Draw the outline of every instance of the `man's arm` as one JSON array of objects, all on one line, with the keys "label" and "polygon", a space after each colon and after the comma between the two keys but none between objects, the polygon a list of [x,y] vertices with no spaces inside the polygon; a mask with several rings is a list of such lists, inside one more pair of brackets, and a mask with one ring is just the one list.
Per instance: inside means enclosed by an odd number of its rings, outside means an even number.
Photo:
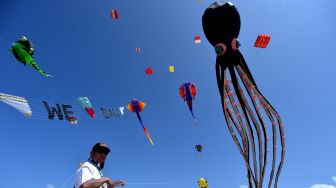
[{"label": "man's arm", "polygon": [[109,185],[113,184],[112,180],[110,178],[106,177],[103,177],[99,179],[92,179],[82,184],[81,184],[79,188],[98,188],[104,184],[105,183],[107,183]]}]

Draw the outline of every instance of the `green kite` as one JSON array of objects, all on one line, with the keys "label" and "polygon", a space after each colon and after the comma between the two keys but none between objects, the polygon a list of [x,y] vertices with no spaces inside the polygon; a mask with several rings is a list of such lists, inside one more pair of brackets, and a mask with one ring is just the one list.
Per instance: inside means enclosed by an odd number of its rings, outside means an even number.
[{"label": "green kite", "polygon": [[38,72],[44,76],[48,77],[52,77],[51,75],[47,75],[36,63],[33,58],[34,50],[32,43],[24,36],[22,36],[19,41],[16,41],[10,49],[11,52],[19,62],[25,65],[27,64],[38,71]]}]

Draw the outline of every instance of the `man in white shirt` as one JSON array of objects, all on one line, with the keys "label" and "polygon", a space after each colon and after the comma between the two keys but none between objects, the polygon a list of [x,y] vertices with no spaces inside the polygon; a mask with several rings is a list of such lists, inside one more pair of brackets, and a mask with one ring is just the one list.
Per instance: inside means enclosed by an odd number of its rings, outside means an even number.
[{"label": "man in white shirt", "polygon": [[113,188],[117,186],[124,186],[125,182],[121,180],[112,181],[111,179],[107,177],[103,177],[102,170],[104,167],[104,163],[108,154],[109,154],[110,150],[106,144],[100,143],[98,143],[93,146],[91,153],[90,151],[90,159],[81,166],[77,171],[75,181],[75,188]]}]

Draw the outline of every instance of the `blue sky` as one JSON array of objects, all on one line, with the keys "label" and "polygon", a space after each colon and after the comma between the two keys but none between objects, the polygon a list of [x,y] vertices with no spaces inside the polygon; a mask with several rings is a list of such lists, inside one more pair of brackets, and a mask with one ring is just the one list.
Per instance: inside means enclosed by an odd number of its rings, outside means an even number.
[{"label": "blue sky", "polygon": [[[40,100],[70,104],[80,96],[88,96],[94,107],[116,107],[127,104],[134,96],[148,104],[141,114],[155,144],[151,146],[145,136],[134,114],[127,112],[123,117],[106,120],[93,120],[83,115],[75,127],[65,122],[27,118],[5,104],[0,104],[0,142],[2,167],[1,171],[1,187],[59,188],[63,184],[70,187],[73,183],[72,179],[66,181],[76,170],[78,163],[87,159],[92,145],[100,141],[105,142],[112,148],[104,172],[113,179],[123,179],[127,182],[170,183],[158,185],[127,185],[136,188],[197,187],[197,178],[204,177],[209,181],[209,187],[223,187],[240,188],[247,184],[245,165],[227,129],[222,111],[215,76],[215,52],[205,38],[202,28],[201,18],[205,9],[214,1],[203,0],[200,4],[195,0],[184,1],[174,0],[169,1],[75,0],[30,0],[0,0],[0,45],[1,79],[0,92]],[[261,91],[277,110],[284,121],[286,137],[286,159],[278,187],[299,188],[336,188],[335,114],[335,64],[336,54],[334,48],[336,28],[336,0],[305,1],[273,0],[247,1],[232,1],[240,12],[242,25],[239,37],[242,44],[240,49]],[[44,71],[55,76],[51,79],[43,77],[35,71],[16,62],[7,49],[22,35],[27,36],[34,44],[36,61]],[[187,107],[178,94],[179,84],[192,80],[197,86],[198,91],[194,105],[194,112],[198,122],[198,128],[192,127],[192,119]],[[252,46],[258,33],[271,33],[271,41],[267,49],[257,49]],[[205,147],[201,158],[196,155],[193,147],[200,143]],[[120,20],[112,20],[109,15],[110,9],[119,9]],[[144,74],[145,67],[152,67],[155,73],[150,77]],[[197,45],[192,41],[195,35],[201,35],[202,43]],[[168,65],[175,65],[175,74],[168,73]],[[136,46],[141,48],[140,55],[135,52]],[[84,112],[78,111],[79,116]]]}]

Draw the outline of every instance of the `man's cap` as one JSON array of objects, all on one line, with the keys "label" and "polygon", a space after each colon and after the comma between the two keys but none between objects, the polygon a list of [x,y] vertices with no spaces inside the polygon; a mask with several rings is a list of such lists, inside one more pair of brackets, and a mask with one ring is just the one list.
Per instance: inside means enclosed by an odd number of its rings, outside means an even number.
[{"label": "man's cap", "polygon": [[93,146],[92,151],[94,152],[107,154],[111,151],[110,150],[107,145],[108,144],[101,143],[97,143]]}]

